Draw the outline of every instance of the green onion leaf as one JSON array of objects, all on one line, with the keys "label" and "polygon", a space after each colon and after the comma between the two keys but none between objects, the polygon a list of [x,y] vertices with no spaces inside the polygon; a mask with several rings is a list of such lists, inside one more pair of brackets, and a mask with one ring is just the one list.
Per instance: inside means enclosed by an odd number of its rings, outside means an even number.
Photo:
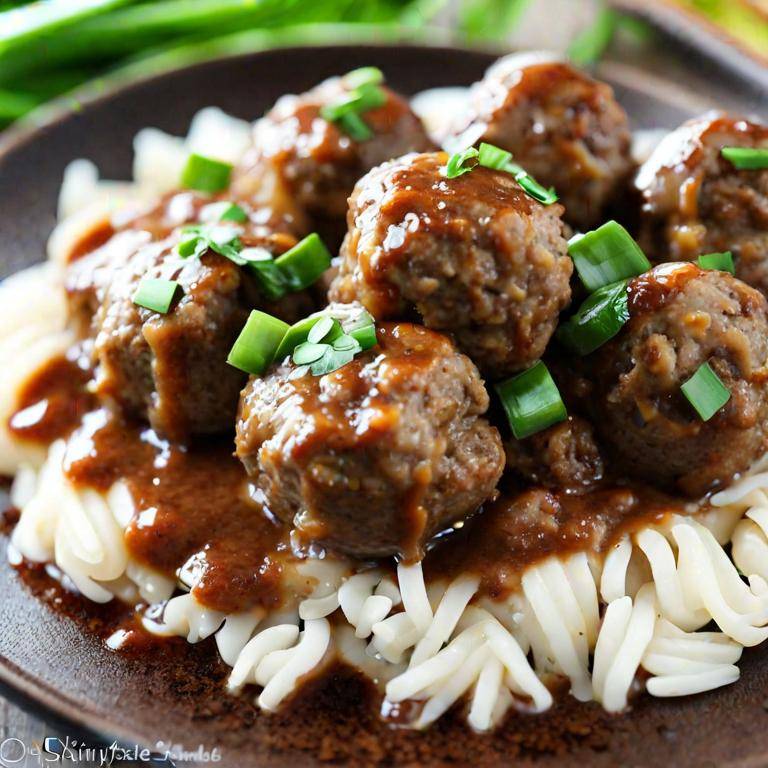
[{"label": "green onion leaf", "polygon": [[325,353],[321,358],[310,365],[310,370],[313,376],[321,376],[337,370],[353,360],[355,355],[355,351],[351,349],[347,350],[336,350],[326,344],[326,349]]},{"label": "green onion leaf", "polygon": [[253,375],[262,375],[273,361],[276,351],[289,328],[286,323],[270,315],[257,310],[253,310],[230,352],[227,361],[230,365]]},{"label": "green onion leaf", "polygon": [[737,169],[763,169],[768,168],[768,147],[761,148],[726,147],[721,150],[721,154]]},{"label": "green onion leaf", "polygon": [[331,264],[331,255],[317,233],[312,233],[306,237],[286,252],[275,259],[275,264],[282,271],[291,290],[296,291],[305,289],[315,282]]},{"label": "green onion leaf", "polygon": [[354,89],[364,86],[381,84],[384,80],[383,72],[378,68],[374,66],[367,66],[353,70],[342,77],[347,86]]},{"label": "green onion leaf", "polygon": [[333,348],[338,351],[344,351],[353,350],[356,352],[362,351],[362,348],[360,344],[354,336],[346,334],[342,334],[335,339],[332,343]]},{"label": "green onion leaf", "polygon": [[233,165],[194,153],[189,156],[182,174],[181,185],[185,188],[211,193],[219,192],[229,186]]},{"label": "green onion leaf", "polygon": [[644,273],[651,268],[650,263],[638,245],[625,229],[615,221],[611,220],[594,230],[582,235],[576,235],[569,241],[568,250],[583,284],[590,291],[594,291],[606,285]]},{"label": "green onion leaf", "polygon": [[544,205],[550,205],[558,201],[558,196],[553,187],[546,188],[540,184],[531,176],[527,172],[523,171],[515,174],[515,178],[518,183],[528,195],[539,202]]},{"label": "green onion leaf", "polygon": [[706,422],[716,414],[730,399],[731,393],[707,362],[701,364],[695,373],[681,387],[682,393],[697,412],[701,419]]},{"label": "green onion leaf", "polygon": [[735,274],[735,268],[732,253],[729,251],[719,253],[713,253],[700,255],[697,260],[697,263],[700,268],[707,270],[713,270],[729,272],[731,275]]},{"label": "green onion leaf", "polygon": [[221,201],[204,206],[201,210],[200,220],[206,223],[214,223],[222,221],[233,221],[239,223],[247,221],[248,216],[245,210],[238,205],[229,201]]},{"label": "green onion leaf", "polygon": [[329,348],[328,344],[314,343],[308,341],[298,345],[293,351],[292,358],[295,365],[303,365],[310,364],[319,360],[326,352]]},{"label": "green onion leaf", "polygon": [[481,143],[479,149],[478,161],[481,166],[498,170],[506,170],[512,159],[512,154],[493,145],[485,143]]},{"label": "green onion leaf", "polygon": [[473,147],[469,147],[461,152],[455,153],[450,157],[446,165],[443,169],[443,173],[446,178],[452,179],[471,171],[476,164],[475,160],[479,157],[479,151]]},{"label": "green onion leaf", "polygon": [[172,303],[180,286],[178,281],[144,277],[139,284],[133,296],[133,303],[161,314],[166,314],[169,310]]},{"label": "green onion leaf", "polygon": [[371,323],[371,324],[350,330],[349,335],[353,337],[360,345],[362,350],[366,350],[375,346],[377,343],[376,331],[375,324]]},{"label": "green onion leaf", "polygon": [[354,140],[360,142],[369,140],[374,136],[372,131],[360,115],[354,112],[349,112],[341,116],[337,121],[340,128]]},{"label": "green onion leaf", "polygon": [[523,439],[567,418],[567,412],[557,387],[546,366],[542,361],[538,362],[522,373],[495,385],[508,419],[515,438]]},{"label": "green onion leaf", "polygon": [[323,341],[330,341],[326,338],[330,335],[332,331],[337,330],[336,336],[340,335],[341,331],[341,326],[339,322],[333,318],[327,315],[318,319],[309,332],[307,337],[307,341],[313,343],[319,343]]},{"label": "green onion leaf", "polygon": [[629,318],[627,282],[621,281],[617,283],[604,286],[593,293],[584,301],[577,312],[558,329],[557,337],[560,342],[579,355],[587,355],[595,350],[618,333]]},{"label": "green onion leaf", "polygon": [[308,340],[309,332],[318,321],[319,317],[317,314],[303,319],[292,325],[286,333],[276,353],[276,360],[281,360],[293,352],[296,347],[302,343]]}]

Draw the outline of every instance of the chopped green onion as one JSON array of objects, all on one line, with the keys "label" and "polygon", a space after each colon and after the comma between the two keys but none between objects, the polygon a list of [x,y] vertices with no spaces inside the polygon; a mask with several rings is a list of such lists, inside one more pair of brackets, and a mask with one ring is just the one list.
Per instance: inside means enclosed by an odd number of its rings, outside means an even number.
[{"label": "chopped green onion", "polygon": [[761,148],[726,147],[721,150],[721,154],[737,169],[763,169],[768,168],[768,147]]},{"label": "chopped green onion", "polygon": [[319,343],[324,341],[328,342],[332,340],[327,337],[335,338],[342,334],[340,322],[327,315],[318,319],[309,332],[306,340],[311,343]]},{"label": "chopped green onion", "polygon": [[697,263],[700,268],[707,270],[713,270],[729,272],[731,274],[735,274],[735,268],[732,253],[729,251],[719,253],[713,253],[700,255],[697,260]]},{"label": "chopped green onion", "polygon": [[214,223],[224,221],[233,221],[239,223],[247,221],[248,216],[245,210],[238,205],[229,201],[221,201],[204,206],[201,210],[200,220],[206,223]]},{"label": "chopped green onion", "polygon": [[310,286],[327,270],[331,263],[331,255],[317,233],[312,233],[306,237],[289,250],[275,259],[275,264],[285,275],[291,290],[296,291],[304,289]]},{"label": "chopped green onion", "polygon": [[182,231],[182,238],[177,247],[178,254],[184,258],[194,257],[199,258],[204,255],[206,251],[210,249],[229,259],[241,267],[245,262],[240,255],[242,248],[239,238],[238,228],[222,225],[213,224],[211,225],[195,225],[184,227]]},{"label": "chopped green onion", "polygon": [[528,195],[544,205],[550,205],[558,201],[558,196],[553,187],[546,188],[540,184],[531,176],[525,171],[515,173],[515,178],[518,183]]},{"label": "chopped green onion", "polygon": [[286,355],[291,354],[294,349],[302,343],[308,340],[309,332],[319,319],[317,314],[303,319],[292,325],[286,333],[279,347],[276,352],[275,359],[282,360]]},{"label": "chopped green onion", "polygon": [[360,345],[363,350],[364,350],[374,347],[377,343],[375,323],[371,323],[371,324],[350,330],[349,335],[353,337]]},{"label": "chopped green onion", "polygon": [[682,393],[697,412],[701,419],[706,422],[730,400],[731,393],[707,362],[703,362],[695,373],[681,387]]},{"label": "chopped green onion", "polygon": [[367,66],[353,70],[342,77],[346,85],[351,88],[357,88],[368,85],[380,85],[384,80],[384,76],[382,71],[378,68],[374,66]]},{"label": "chopped green onion", "polygon": [[591,353],[618,333],[629,318],[627,286],[626,280],[617,283],[604,286],[593,293],[584,301],[577,312],[558,329],[557,336],[560,342],[581,356]]},{"label": "chopped green onion", "polygon": [[337,121],[342,130],[354,140],[360,142],[370,140],[373,136],[373,132],[360,115],[354,112],[350,112],[341,116]]},{"label": "chopped green onion", "polygon": [[470,147],[460,152],[454,153],[449,159],[446,165],[443,169],[443,173],[446,178],[452,179],[462,175],[472,170],[476,163],[471,162],[479,157],[479,152],[475,147]]},{"label": "chopped green onion", "polygon": [[557,387],[546,366],[541,360],[530,368],[512,378],[495,385],[508,419],[515,438],[523,439],[567,418],[567,412]]},{"label": "chopped green onion", "polygon": [[310,370],[313,376],[319,376],[327,374],[337,370],[353,360],[355,356],[360,350],[359,346],[351,349],[338,350],[328,345],[323,345],[326,346],[326,351],[320,359],[310,364]]},{"label": "chopped green onion", "polygon": [[590,291],[594,291],[606,285],[644,273],[651,268],[650,263],[638,245],[625,229],[615,221],[611,220],[594,230],[582,235],[576,235],[569,241],[568,250],[583,284]]},{"label": "chopped green onion", "polygon": [[341,335],[334,339],[331,343],[333,348],[338,351],[361,350],[361,346],[354,336],[342,333]]},{"label": "chopped green onion", "polygon": [[144,277],[139,284],[133,296],[133,303],[161,314],[166,314],[169,310],[172,303],[180,286],[178,281]]},{"label": "chopped green onion", "polygon": [[182,174],[181,185],[185,188],[198,190],[203,192],[214,193],[225,189],[229,186],[233,165],[194,153],[189,156]]},{"label": "chopped green onion", "polygon": [[314,343],[308,341],[298,345],[293,351],[292,357],[293,361],[296,365],[306,365],[317,361],[323,356],[328,348],[328,344]]},{"label": "chopped green onion", "polygon": [[263,374],[272,362],[283,338],[289,329],[288,325],[282,321],[268,314],[254,309],[230,351],[227,362],[231,365],[250,374],[257,375]]},{"label": "chopped green onion", "polygon": [[481,143],[479,149],[478,161],[481,166],[498,170],[506,170],[508,165],[512,160],[512,153],[504,150],[494,145],[485,143]]}]

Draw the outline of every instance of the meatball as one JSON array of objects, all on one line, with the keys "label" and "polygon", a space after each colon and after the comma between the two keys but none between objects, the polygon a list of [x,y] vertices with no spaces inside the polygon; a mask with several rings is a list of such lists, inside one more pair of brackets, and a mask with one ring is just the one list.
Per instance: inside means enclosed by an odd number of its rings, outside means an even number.
[{"label": "meatball", "polygon": [[[183,258],[178,255],[179,229],[167,233],[168,200],[155,209],[155,214],[136,221],[101,248],[69,265],[66,280],[71,321],[81,335],[92,339],[96,394],[129,418],[147,419],[158,433],[180,443],[192,435],[222,432],[233,429],[240,389],[246,382],[246,375],[226,364],[228,353],[254,305],[291,322],[311,312],[314,306],[305,292],[289,294],[275,303],[265,300],[253,275],[210,249],[199,258]],[[166,315],[136,305],[132,299],[141,280],[146,277],[176,280],[183,290]],[[294,236],[251,221],[237,227],[244,247],[261,247],[277,255],[296,244]]]},{"label": "meatball", "polygon": [[266,508],[284,522],[293,523],[305,538],[359,557],[397,555],[417,560],[426,541],[435,533],[474,512],[494,491],[505,464],[499,432],[482,417],[490,402],[476,367],[444,336],[411,323],[381,324],[377,330],[378,344],[335,372],[318,377],[306,373],[298,377],[288,359],[263,378],[252,377],[242,394],[237,424],[236,451],[260,492]]},{"label": "meatball", "polygon": [[735,258],[737,277],[768,295],[768,169],[737,170],[720,152],[723,147],[768,147],[768,126],[718,113],[690,121],[666,137],[640,169],[634,184],[642,199],[639,241],[648,255],[657,262],[669,260],[694,260],[699,254],[730,250]]},{"label": "meatball", "polygon": [[584,230],[591,228],[604,219],[606,209],[628,186],[633,167],[630,152],[631,137],[627,116],[607,84],[596,81],[564,62],[547,60],[531,54],[504,58],[490,69],[483,80],[473,86],[468,114],[462,116],[447,146],[466,147],[481,141],[496,145],[512,153],[516,161],[545,186],[554,186],[565,208],[565,220],[574,228]]},{"label": "meatball", "polygon": [[603,477],[603,461],[594,437],[592,425],[580,416],[571,416],[566,420],[523,440],[509,439],[505,444],[507,466],[525,480],[552,488],[577,492],[587,490]]},{"label": "meatball", "polygon": [[425,151],[434,147],[420,121],[404,98],[382,85],[386,100],[382,106],[366,111],[362,117],[374,135],[369,140],[355,141],[334,123],[320,117],[321,108],[336,102],[352,90],[344,77],[334,77],[303,94],[283,96],[256,126],[253,153],[235,179],[234,188],[241,193],[267,186],[269,196],[294,199],[299,209],[306,212],[315,225],[333,243],[335,233],[339,243],[343,234],[347,200],[357,180],[371,168],[387,160],[412,151]]},{"label": "meatball", "polygon": [[[596,423],[627,471],[663,487],[675,487],[692,496],[728,482],[765,451],[768,392],[766,385],[768,354],[768,304],[763,296],[728,273],[702,270],[689,262],[660,265],[629,283],[629,320],[619,334],[595,353]],[[730,391],[730,399],[709,421],[703,421],[679,389],[706,362]]]},{"label": "meatball", "polygon": [[452,334],[458,344],[489,376],[498,377],[527,367],[541,356],[557,324],[558,314],[570,301],[571,259],[567,256],[559,205],[544,206],[529,197],[509,174],[481,167],[449,180],[440,172],[449,158],[445,153],[411,154],[370,171],[354,188],[348,216],[349,230],[340,251],[339,270],[328,294],[333,301],[362,303],[377,319],[418,318],[426,327]]}]

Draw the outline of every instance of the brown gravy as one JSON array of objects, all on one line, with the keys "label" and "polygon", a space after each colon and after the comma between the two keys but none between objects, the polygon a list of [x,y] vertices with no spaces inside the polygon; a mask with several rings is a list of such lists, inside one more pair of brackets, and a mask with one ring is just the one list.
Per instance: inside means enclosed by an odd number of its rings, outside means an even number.
[{"label": "brown gravy", "polygon": [[[199,601],[213,609],[228,613],[256,606],[273,607],[282,601],[280,582],[286,564],[295,558],[290,547],[290,530],[269,515],[250,496],[245,470],[234,456],[231,438],[211,439],[185,449],[163,441],[149,428],[123,421],[105,410],[87,410],[93,404],[85,389],[88,374],[69,361],[60,358],[28,383],[21,401],[24,410],[43,402],[48,404],[38,422],[18,427],[23,410],[10,419],[16,432],[46,442],[71,433],[78,421],[83,422],[71,437],[64,469],[74,483],[106,491],[118,478],[126,481],[139,511],[125,533],[132,558],[170,577],[193,557],[196,580],[193,592]],[[522,567],[548,556],[586,549],[603,550],[624,531],[647,523],[670,512],[685,513],[685,503],[644,486],[607,482],[582,496],[539,488],[504,487],[499,498],[458,528],[435,538],[423,564],[428,579],[452,579],[464,572],[473,572],[481,576],[481,593],[500,598],[516,588]]]}]

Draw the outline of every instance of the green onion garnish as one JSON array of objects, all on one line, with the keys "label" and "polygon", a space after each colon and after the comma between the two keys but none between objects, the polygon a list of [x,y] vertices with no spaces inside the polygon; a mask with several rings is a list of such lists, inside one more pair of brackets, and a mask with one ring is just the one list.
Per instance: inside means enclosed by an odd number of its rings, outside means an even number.
[{"label": "green onion garnish", "polygon": [[331,264],[331,255],[317,233],[312,233],[303,239],[288,251],[276,258],[274,263],[285,276],[291,291],[303,290],[313,284]]},{"label": "green onion garnish", "polygon": [[335,317],[326,310],[296,323],[287,330],[275,354],[275,360],[283,360],[287,355],[291,355],[292,362],[298,366],[308,366],[313,375],[322,375],[334,371],[352,360],[355,355],[376,345],[375,325],[372,317],[367,311],[361,310],[357,316],[350,319],[348,315]]},{"label": "green onion garnish", "polygon": [[726,147],[721,150],[721,154],[737,169],[763,169],[768,168],[768,147],[761,148]]},{"label": "green onion garnish", "polygon": [[618,333],[629,318],[627,282],[621,281],[617,283],[604,286],[593,293],[584,301],[576,313],[557,330],[557,337],[560,342],[573,351],[582,356],[591,353]]},{"label": "green onion garnish", "polygon": [[478,165],[511,174],[524,191],[532,198],[545,205],[549,205],[559,200],[554,188],[547,189],[540,184],[519,165],[512,161],[512,154],[494,145],[481,142],[479,150],[471,147],[452,155],[443,169],[443,174],[447,178],[452,179],[470,171]]},{"label": "green onion garnish", "polygon": [[703,362],[695,373],[681,387],[682,393],[697,412],[701,419],[706,422],[730,400],[731,393],[707,362]]},{"label": "green onion garnish", "polygon": [[178,254],[184,258],[200,258],[210,249],[242,266],[244,263],[239,254],[242,249],[238,229],[230,226],[220,225],[202,225],[185,226],[181,231],[182,237],[177,247]]},{"label": "green onion garnish", "polygon": [[213,223],[223,221],[231,221],[239,223],[247,221],[248,216],[245,210],[235,203],[228,201],[221,201],[214,203],[208,204],[201,209],[200,216],[200,220],[206,223]]},{"label": "green onion garnish", "polygon": [[379,68],[372,66],[366,66],[351,71],[343,77],[346,85],[351,88],[357,88],[368,85],[380,85],[384,80],[383,72]]},{"label": "green onion garnish", "polygon": [[542,361],[538,362],[522,373],[495,385],[508,419],[515,438],[523,439],[567,418],[567,412],[557,387],[546,366]]},{"label": "green onion garnish", "polygon": [[161,314],[166,314],[169,310],[172,303],[180,286],[178,281],[144,277],[140,282],[133,296],[133,303]]},{"label": "green onion garnish", "polygon": [[512,160],[512,153],[490,144],[485,143],[481,143],[479,148],[478,163],[482,166],[493,169],[500,170],[505,170]]},{"label": "green onion garnish", "polygon": [[383,77],[382,71],[374,67],[364,67],[349,73],[342,79],[351,89],[338,99],[320,108],[320,116],[326,120],[336,123],[340,129],[356,141],[365,141],[373,137],[373,132],[361,116],[364,112],[383,106],[387,100],[387,93],[380,87]]},{"label": "green onion garnish", "polygon": [[192,153],[189,157],[182,173],[181,184],[184,188],[193,189],[210,193],[214,193],[226,189],[229,185],[233,165],[197,154]]},{"label": "green onion garnish", "polygon": [[454,153],[449,159],[446,165],[443,169],[443,175],[450,180],[469,172],[475,167],[477,158],[479,157],[479,152],[475,147],[470,147],[460,152]]},{"label": "green onion garnish", "polygon": [[729,251],[719,253],[713,253],[700,255],[697,260],[697,263],[700,268],[707,270],[713,270],[729,272],[731,274],[735,274],[735,268],[732,253]]},{"label": "green onion garnish", "polygon": [[337,122],[341,129],[354,140],[360,142],[367,141],[373,137],[373,132],[360,115],[354,112],[350,112],[341,116]]},{"label": "green onion garnish", "polygon": [[644,273],[651,268],[650,263],[638,245],[625,229],[615,221],[611,220],[594,230],[582,235],[576,235],[568,242],[568,250],[583,284],[590,291],[594,291],[606,285]]},{"label": "green onion garnish", "polygon": [[228,363],[234,367],[253,375],[262,375],[272,362],[276,352],[289,327],[286,323],[268,314],[257,310],[253,310],[232,348],[227,359]]}]

